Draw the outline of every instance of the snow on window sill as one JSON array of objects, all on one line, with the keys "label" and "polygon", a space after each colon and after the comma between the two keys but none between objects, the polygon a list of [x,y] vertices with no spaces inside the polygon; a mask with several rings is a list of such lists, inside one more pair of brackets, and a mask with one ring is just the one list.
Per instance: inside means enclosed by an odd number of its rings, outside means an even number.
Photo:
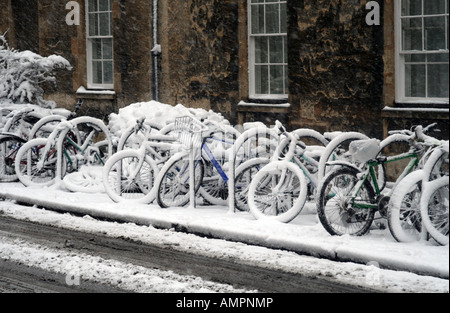
[{"label": "snow on window sill", "polygon": [[445,113],[449,113],[449,108],[435,108],[421,107],[417,108],[415,107],[411,108],[403,107],[389,107],[387,106],[383,108],[383,111],[404,112],[428,112]]},{"label": "snow on window sill", "polygon": [[265,107],[284,108],[288,108],[292,105],[289,103],[283,103],[279,104],[269,103],[249,103],[242,101],[240,101],[238,105],[241,106],[246,106],[261,107]]},{"label": "snow on window sill", "polygon": [[89,89],[87,89],[83,86],[81,86],[76,92],[77,96],[81,98],[103,99],[114,99],[116,95],[116,92],[112,90]]}]

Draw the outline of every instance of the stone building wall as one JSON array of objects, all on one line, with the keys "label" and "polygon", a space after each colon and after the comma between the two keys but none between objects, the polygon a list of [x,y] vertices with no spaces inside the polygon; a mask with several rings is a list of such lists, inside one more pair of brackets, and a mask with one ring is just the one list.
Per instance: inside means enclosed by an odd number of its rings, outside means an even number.
[{"label": "stone building wall", "polygon": [[173,104],[181,103],[190,107],[200,107],[221,112],[229,118],[233,118],[232,106],[238,102],[239,79],[238,58],[239,46],[237,34],[238,22],[238,6],[239,0],[187,0],[174,2],[168,1],[162,1],[160,15],[162,26],[159,32],[162,47],[161,66],[161,80],[160,97],[162,102]]},{"label": "stone building wall", "polygon": [[365,1],[354,0],[346,1],[335,0],[319,1],[306,0],[288,2],[289,12],[289,69],[290,101],[292,105],[292,124],[302,127],[312,127],[320,131],[362,131],[372,136],[380,137],[381,131],[379,124],[383,90],[383,30],[382,26],[368,26],[365,21],[366,14]]},{"label": "stone building wall", "polygon": [[[158,59],[158,101],[174,105],[181,103],[189,107],[200,107],[220,112],[234,123],[258,120],[270,124],[278,119],[294,128],[307,127],[322,131],[359,131],[378,138],[385,136],[389,130],[420,121],[421,113],[385,112],[384,106],[395,106],[395,54],[393,0],[378,1],[382,8],[381,26],[368,26],[365,21],[366,15],[365,0],[302,0],[288,1],[288,28],[289,106],[240,106],[240,102],[253,102],[249,98],[247,0],[158,0],[157,40],[162,49]],[[58,86],[47,86],[47,98],[54,100],[61,106],[72,108],[78,98],[84,98],[86,104],[82,113],[102,118],[134,102],[148,101],[154,99],[152,60],[153,37],[152,0],[112,0],[114,50],[114,93],[94,94],[78,89],[87,86],[86,39],[84,0],[77,0],[81,8],[81,26],[68,26],[65,22],[65,1],[42,0],[1,0],[0,33],[9,28],[9,40],[12,46],[38,50],[41,55],[59,54],[68,59],[73,66],[73,71],[57,73]],[[438,116],[430,113],[423,117],[430,121],[437,120],[448,130],[448,114]],[[21,17],[28,16],[27,27],[19,26]],[[39,40],[24,42],[27,32]],[[22,6],[18,2],[26,2],[34,5]]]}]

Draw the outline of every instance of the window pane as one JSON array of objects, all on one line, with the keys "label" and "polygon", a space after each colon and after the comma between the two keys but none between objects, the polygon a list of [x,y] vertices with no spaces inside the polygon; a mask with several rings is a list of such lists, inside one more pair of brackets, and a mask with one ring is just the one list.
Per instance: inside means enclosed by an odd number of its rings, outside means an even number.
[{"label": "window pane", "polygon": [[280,19],[281,33],[287,33],[287,8],[286,3],[282,3],[284,4],[280,4]]},{"label": "window pane", "polygon": [[102,39],[103,45],[103,59],[111,59],[113,58],[112,51],[113,51],[112,46],[112,39]]},{"label": "window pane", "polygon": [[251,24],[252,34],[263,34],[264,32],[264,5],[252,5],[251,10]]},{"label": "window pane", "polygon": [[437,50],[446,48],[445,43],[446,32],[445,25],[445,17],[431,17],[427,18],[424,18],[425,38],[425,50]]},{"label": "window pane", "polygon": [[402,0],[402,16],[406,16],[421,15],[422,13],[422,0]]},{"label": "window pane", "polygon": [[426,84],[425,69],[425,65],[408,65],[408,63],[405,67],[405,79],[406,87],[405,95],[408,97],[426,97],[425,82]]},{"label": "window pane", "polygon": [[88,11],[91,12],[96,12],[98,10],[97,1],[98,0],[89,0],[88,7],[89,7]]},{"label": "window pane", "polygon": [[270,5],[266,5],[266,33],[279,33],[280,31],[279,9],[279,4],[268,4]]},{"label": "window pane", "polygon": [[402,34],[403,44],[403,50],[422,50],[422,18],[409,18],[402,20],[402,28],[403,36]]},{"label": "window pane", "polygon": [[447,0],[425,0],[424,3],[424,13],[425,15],[436,14],[441,14],[445,13],[445,1]]},{"label": "window pane", "polygon": [[268,38],[266,37],[256,37],[255,40],[255,63],[268,63]]},{"label": "window pane", "polygon": [[102,62],[98,61],[93,61],[92,64],[92,79],[94,84],[102,84]]},{"label": "window pane", "polygon": [[89,35],[92,36],[97,36],[98,34],[98,18],[97,14],[89,14]]},{"label": "window pane", "polygon": [[99,0],[99,11],[109,11],[110,9],[110,0]]},{"label": "window pane", "polygon": [[92,39],[92,58],[97,60],[102,59],[102,50],[101,39]]},{"label": "window pane", "polygon": [[268,66],[263,65],[265,66],[255,66],[255,90],[256,94],[267,94],[269,93],[268,82],[268,75],[269,77],[268,70]]},{"label": "window pane", "polygon": [[112,84],[113,82],[113,62],[111,61],[107,61],[103,63],[104,69],[104,79],[103,83],[108,84]]},{"label": "window pane", "polygon": [[422,62],[422,63],[426,62],[426,54],[413,54],[409,55],[406,55],[405,58],[405,62],[407,63],[418,62]]},{"label": "window pane", "polygon": [[285,77],[284,75],[283,66],[271,66],[270,69],[270,93],[273,94],[283,94],[284,92],[284,81]]},{"label": "window pane", "polygon": [[100,20],[100,36],[109,36],[110,34],[110,23],[109,19],[110,15],[109,13],[100,13],[99,15],[98,13]]},{"label": "window pane", "polygon": [[428,57],[428,62],[441,62],[449,63],[449,54],[447,53],[442,53],[437,54],[429,54]]},{"label": "window pane", "polygon": [[275,36],[277,37],[270,37],[269,44],[270,42],[270,63],[283,63],[283,55],[284,57],[283,48],[283,37]]},{"label": "window pane", "polygon": [[284,72],[285,78],[284,76],[285,82],[284,81],[285,87],[284,95],[285,93],[286,95],[290,92],[288,92],[288,66],[284,66]]},{"label": "window pane", "polygon": [[428,97],[437,98],[449,98],[449,68],[448,64],[432,64],[428,66]]}]

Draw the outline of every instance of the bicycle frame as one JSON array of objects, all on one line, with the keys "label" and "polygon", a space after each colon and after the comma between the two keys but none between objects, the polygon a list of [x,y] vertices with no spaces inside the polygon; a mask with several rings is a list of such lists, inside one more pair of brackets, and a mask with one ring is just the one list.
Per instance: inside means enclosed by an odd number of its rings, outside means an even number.
[{"label": "bicycle frame", "polygon": [[[86,138],[85,143],[81,146],[80,146],[75,142],[66,134],[65,138],[64,139],[70,146],[74,148],[75,151],[80,152],[83,154],[88,150],[91,146],[90,142],[95,133],[95,131],[91,131],[89,135]],[[70,165],[73,166],[74,163],[68,152],[69,148],[65,147],[63,153]],[[97,149],[91,149],[93,150],[95,154],[95,158],[104,166],[104,162],[101,157]]]},{"label": "bicycle frame", "polygon": [[410,161],[396,181],[393,188],[391,190],[387,195],[389,198],[392,194],[399,182],[411,172],[414,170],[419,163],[419,156],[417,152],[413,151],[408,152],[396,156],[388,157],[384,159],[379,159],[371,160],[367,162],[367,168],[362,176],[357,183],[353,189],[353,192],[350,197],[351,201],[350,203],[353,207],[361,209],[377,209],[379,204],[374,204],[361,201],[360,203],[356,200],[359,193],[364,183],[369,179],[373,186],[377,197],[381,195],[381,191],[379,187],[378,182],[375,171],[375,167],[389,163],[407,159],[410,159]]},{"label": "bicycle frame", "polygon": [[[207,136],[202,140],[202,144],[200,150],[204,152],[206,156],[205,158],[202,153],[195,163],[193,168],[197,168],[202,159],[206,159],[209,160],[217,171],[224,182],[228,183],[229,179],[229,178],[209,147],[206,142],[208,139],[212,139],[218,141],[229,144],[233,144],[232,143],[225,141],[227,140],[217,138],[212,136]],[[185,184],[189,180],[191,175],[189,171],[189,166],[185,166],[187,167],[182,171],[182,175],[186,173],[188,173],[187,177],[184,180]]]}]

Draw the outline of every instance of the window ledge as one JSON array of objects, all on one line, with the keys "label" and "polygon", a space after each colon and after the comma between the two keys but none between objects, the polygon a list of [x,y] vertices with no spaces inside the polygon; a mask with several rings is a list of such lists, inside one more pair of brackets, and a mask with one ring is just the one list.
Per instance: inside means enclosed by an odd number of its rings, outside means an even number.
[{"label": "window ledge", "polygon": [[270,103],[249,103],[242,101],[238,104],[237,108],[238,112],[250,112],[283,113],[289,113],[289,109],[291,105],[290,103],[282,103],[278,104]]},{"label": "window ledge", "polygon": [[112,90],[106,90],[88,89],[84,88],[86,87],[81,86],[76,92],[77,97],[81,98],[90,99],[101,99],[112,100],[116,98],[116,92]]},{"label": "window ledge", "polygon": [[444,119],[449,120],[449,108],[428,108],[422,107],[424,108],[413,107],[407,108],[409,107],[391,107],[385,106],[382,111],[382,117],[389,118],[422,118],[426,119],[427,118]]}]

